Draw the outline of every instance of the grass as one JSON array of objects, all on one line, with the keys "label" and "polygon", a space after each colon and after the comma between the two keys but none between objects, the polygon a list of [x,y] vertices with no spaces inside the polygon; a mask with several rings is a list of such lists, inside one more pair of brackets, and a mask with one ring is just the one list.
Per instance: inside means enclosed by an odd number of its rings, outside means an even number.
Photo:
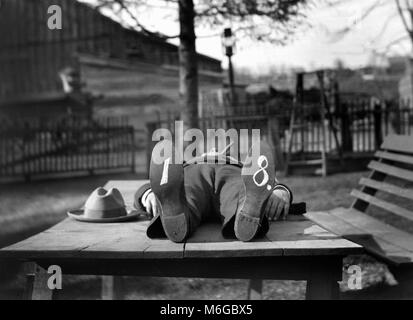
[{"label": "grass", "polygon": [[[65,213],[68,209],[80,206],[93,189],[104,184],[108,179],[137,179],[137,176],[129,175],[105,177],[78,178],[67,180],[38,182],[0,186],[0,246],[4,246],[22,239],[47,228],[65,218]],[[155,278],[154,278],[123,277],[125,299],[245,299],[248,282],[244,280]],[[348,194],[364,173],[335,174],[326,178],[316,177],[291,177],[281,180],[293,190],[295,201],[307,201],[308,210],[322,210],[329,209],[339,206],[349,206],[353,200]],[[64,289],[60,297],[64,299],[98,299],[100,291],[100,278],[93,276],[65,276],[63,284]],[[0,263],[0,299],[20,298],[24,285],[24,278],[19,263]],[[347,258],[345,264],[359,263],[363,265],[363,284],[365,288],[369,288],[386,285],[391,279],[386,267],[378,263],[369,256]],[[264,299],[303,299],[305,295],[305,282],[279,281],[264,281]],[[347,294],[346,298],[351,298],[351,294]]]}]

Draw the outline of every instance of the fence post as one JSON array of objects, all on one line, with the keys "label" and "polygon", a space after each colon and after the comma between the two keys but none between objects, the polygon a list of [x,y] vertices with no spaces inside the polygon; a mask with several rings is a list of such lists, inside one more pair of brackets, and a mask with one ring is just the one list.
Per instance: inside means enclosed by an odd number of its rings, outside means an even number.
[{"label": "fence post", "polygon": [[151,122],[146,124],[147,130],[147,143],[146,141],[147,149],[147,155],[146,153],[147,159],[147,169],[148,179],[149,177],[150,165],[151,161],[152,151],[153,147],[152,136],[157,127],[157,123]]},{"label": "fence post", "polygon": [[275,157],[277,169],[281,170],[279,171],[284,171],[285,167],[284,158],[281,146],[280,137],[280,132],[279,123],[278,119],[274,116],[270,116],[268,119],[268,140],[273,146],[275,153]]},{"label": "fence post", "polygon": [[346,152],[352,152],[353,150],[353,140],[351,130],[351,119],[353,119],[352,114],[354,111],[353,105],[351,103],[349,104],[340,104],[341,123],[342,137],[343,151]]},{"label": "fence post", "polygon": [[399,104],[395,104],[391,103],[390,106],[390,121],[392,129],[396,134],[401,134],[401,112],[400,110],[402,106],[402,101],[400,101]]},{"label": "fence post", "polygon": [[135,136],[135,130],[133,126],[132,126],[128,129],[130,129],[131,140],[132,150],[132,168],[131,166],[132,173],[136,173],[136,153]]},{"label": "fence post", "polygon": [[110,168],[110,153],[111,149],[110,142],[110,131],[111,123],[110,118],[107,118],[106,123],[106,131],[105,129],[106,135],[106,169],[109,168]]},{"label": "fence post", "polygon": [[382,118],[381,107],[381,103],[376,103],[374,106],[374,130],[375,150],[381,149],[380,148],[380,147],[383,141],[382,128]]}]

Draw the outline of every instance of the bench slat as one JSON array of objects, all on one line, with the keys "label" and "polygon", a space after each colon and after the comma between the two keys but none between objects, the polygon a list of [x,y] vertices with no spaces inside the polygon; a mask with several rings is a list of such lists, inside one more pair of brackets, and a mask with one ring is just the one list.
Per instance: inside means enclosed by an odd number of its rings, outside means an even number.
[{"label": "bench slat", "polygon": [[381,191],[392,194],[397,196],[402,197],[409,199],[413,199],[413,190],[411,189],[406,189],[387,183],[367,178],[362,178],[358,184],[362,185]]},{"label": "bench slat", "polygon": [[375,236],[379,237],[396,246],[404,250],[408,251],[413,252],[413,235],[406,232],[398,229],[390,225],[385,223],[359,211],[352,208],[348,209],[339,208],[329,211],[334,216],[343,220],[357,228],[364,230],[366,234],[371,234]]},{"label": "bench slat", "polygon": [[413,221],[413,212],[410,211],[399,206],[380,199],[362,192],[358,190],[354,189],[353,191],[352,189],[351,195],[359,199],[386,210],[396,215],[401,216],[411,221]]},{"label": "bench slat", "polygon": [[388,135],[385,139],[381,147],[381,148],[386,150],[390,150],[407,153],[413,153],[413,140],[412,136],[400,135]]},{"label": "bench slat", "polygon": [[409,164],[413,164],[413,156],[409,156],[400,154],[393,153],[385,151],[378,151],[375,153],[375,157],[398,162]]},{"label": "bench slat", "polygon": [[396,264],[413,263],[413,236],[392,226],[364,214],[367,205],[372,205],[383,209],[391,213],[413,221],[413,212],[400,206],[375,197],[375,191],[382,191],[392,195],[409,199],[413,199],[413,190],[399,187],[384,181],[386,176],[396,177],[409,182],[413,182],[413,171],[393,165],[387,164],[380,160],[386,160],[409,165],[413,164],[413,136],[389,135],[382,145],[382,149],[374,155],[381,161],[372,161],[367,167],[372,170],[369,178],[362,178],[359,183],[364,186],[363,191],[353,190],[351,194],[357,199],[350,209],[339,208],[326,212],[309,212],[306,216],[326,229],[363,246],[370,252]]},{"label": "bench slat", "polygon": [[408,170],[389,165],[375,161],[372,161],[368,166],[369,169],[378,171],[386,174],[395,177],[413,182],[413,171]]},{"label": "bench slat", "polygon": [[[391,226],[383,224],[380,228],[380,233],[375,228],[376,234],[372,235],[369,230],[365,230],[360,227],[363,223],[360,223],[360,219],[364,221],[364,225],[371,225],[370,220],[369,222],[370,217],[365,217],[362,213],[353,224],[342,219],[349,211],[349,209],[339,208],[333,211],[341,210],[344,213],[343,216],[335,214],[334,216],[331,212],[310,212],[306,214],[306,217],[328,230],[344,238],[361,245],[367,249],[371,253],[393,263],[400,264],[413,262],[413,252],[405,249],[392,243],[393,239],[388,239],[389,233],[397,232],[395,233],[401,238],[407,239],[411,244],[413,241],[413,237],[407,234],[399,234],[399,230],[395,229]],[[376,221],[375,220],[374,227],[375,227],[382,222]],[[346,218],[351,219],[351,216]]]}]

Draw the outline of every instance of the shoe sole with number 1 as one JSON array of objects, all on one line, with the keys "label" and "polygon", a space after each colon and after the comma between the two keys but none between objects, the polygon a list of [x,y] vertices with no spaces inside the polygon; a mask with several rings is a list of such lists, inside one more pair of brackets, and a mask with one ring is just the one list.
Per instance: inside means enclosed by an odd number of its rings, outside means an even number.
[{"label": "shoe sole with number 1", "polygon": [[160,165],[151,161],[150,172],[150,181],[152,190],[160,202],[162,207],[161,217],[162,225],[167,236],[171,241],[179,243],[185,241],[189,234],[189,217],[188,208],[186,204],[184,186],[184,169],[182,164],[171,164],[168,160]]}]

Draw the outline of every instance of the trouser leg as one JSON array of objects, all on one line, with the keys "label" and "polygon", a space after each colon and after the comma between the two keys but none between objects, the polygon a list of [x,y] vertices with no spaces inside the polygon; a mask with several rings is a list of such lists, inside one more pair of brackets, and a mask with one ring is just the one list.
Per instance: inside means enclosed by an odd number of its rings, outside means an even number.
[{"label": "trouser leg", "polygon": [[[188,236],[193,233],[203,220],[207,219],[214,212],[212,203],[213,201],[212,197],[214,186],[214,165],[208,164],[193,164],[184,166],[184,185],[183,189],[185,200],[185,205],[189,209],[187,218],[189,225],[189,232]],[[166,233],[162,224],[160,216],[156,216],[152,220],[148,227],[147,232],[148,237],[153,239],[166,237]]]},{"label": "trouser leg", "polygon": [[[193,233],[203,220],[221,219],[222,227],[222,233],[225,238],[235,238],[234,227],[235,216],[239,207],[243,202],[245,195],[245,190],[241,174],[241,168],[234,165],[210,164],[193,164],[184,167],[184,185],[186,202],[190,210],[190,223],[191,233]],[[154,218],[147,230],[148,237],[153,238],[164,238],[165,236],[160,219]],[[259,237],[268,232],[268,219],[264,218],[261,226],[259,230]]]},{"label": "trouser leg", "polygon": [[[241,169],[239,166],[231,165],[216,165],[215,174],[215,195],[214,193],[216,210],[220,213],[222,225],[222,233],[225,238],[235,238],[234,227],[235,216],[245,198],[245,189],[243,180],[241,174]],[[263,236],[268,232],[269,226],[268,220],[265,216],[264,218],[258,232],[258,236]]]},{"label": "trouser leg", "polygon": [[244,187],[241,175],[241,168],[233,165],[221,165],[216,167],[215,176],[215,199],[214,203],[216,207],[216,211],[220,213],[222,225],[222,233],[225,238],[235,238],[234,228],[235,215],[241,200],[240,197]]},{"label": "trouser leg", "polygon": [[214,192],[215,168],[213,164],[193,164],[185,167],[184,172],[184,177],[185,195],[188,206],[191,212],[191,226],[192,232],[198,227],[201,222],[212,218],[216,215],[215,212],[213,203],[214,201],[213,196]]}]

